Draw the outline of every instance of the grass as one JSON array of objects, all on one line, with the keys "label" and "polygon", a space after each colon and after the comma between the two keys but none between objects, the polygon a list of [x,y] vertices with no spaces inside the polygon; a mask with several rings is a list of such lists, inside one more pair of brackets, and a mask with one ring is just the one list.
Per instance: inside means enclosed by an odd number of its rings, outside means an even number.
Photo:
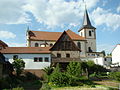
[{"label": "grass", "polygon": [[97,87],[90,87],[84,86],[78,87],[79,86],[75,87],[64,87],[56,88],[52,88],[52,90],[107,90],[108,88],[103,86]]}]

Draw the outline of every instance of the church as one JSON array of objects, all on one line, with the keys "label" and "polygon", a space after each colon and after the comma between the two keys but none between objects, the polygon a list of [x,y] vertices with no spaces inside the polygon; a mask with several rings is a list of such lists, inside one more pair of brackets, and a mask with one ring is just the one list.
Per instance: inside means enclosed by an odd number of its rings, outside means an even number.
[{"label": "church", "polygon": [[63,32],[55,32],[37,31],[33,31],[28,29],[26,33],[27,43],[27,47],[11,47],[7,46],[7,45],[2,48],[2,46],[0,46],[0,51],[5,57],[6,61],[9,61],[11,64],[15,59],[19,58],[23,59],[25,63],[25,70],[35,74],[38,76],[40,76],[41,72],[40,70],[45,68],[46,67],[50,66],[54,66],[58,63],[62,65],[63,67],[66,63],[67,64],[72,61],[80,62],[86,60],[93,60],[96,64],[103,65],[104,65],[104,57],[103,53],[99,52],[96,52],[96,28],[91,24],[87,10],[85,10],[83,21],[83,25],[82,26],[78,31],[79,34],[77,34],[71,30],[69,29]]},{"label": "church", "polygon": [[[78,58],[77,57],[82,60],[87,60],[85,59],[89,60],[87,59],[93,60],[95,58],[99,57],[103,57],[103,54],[100,52],[96,52],[96,28],[92,26],[92,25],[89,18],[87,10],[85,10],[83,22],[83,25],[82,26],[78,31],[79,34],[77,34],[71,30],[67,29],[69,30],[62,32],[50,32],[40,31],[36,31],[28,30],[26,36],[27,34],[27,47],[50,47],[52,48],[51,50],[53,50],[53,48],[56,48],[56,53],[55,50],[53,51],[52,52],[53,55],[51,56],[58,58],[56,57],[63,58],[67,58],[68,55],[70,59],[74,58]],[[79,53],[75,54],[75,49],[73,48],[72,50],[72,47],[75,47],[71,45],[73,44],[70,44],[70,42],[74,43],[76,47],[80,50]],[[56,44],[58,44],[58,46],[56,47]],[[78,56],[74,56],[76,55],[78,54]]]}]

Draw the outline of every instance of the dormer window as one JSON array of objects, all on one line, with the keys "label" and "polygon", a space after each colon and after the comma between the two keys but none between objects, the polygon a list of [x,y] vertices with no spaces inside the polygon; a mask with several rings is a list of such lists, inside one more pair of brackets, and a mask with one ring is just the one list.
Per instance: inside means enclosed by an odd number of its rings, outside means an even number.
[{"label": "dormer window", "polygon": [[89,32],[89,36],[92,36],[92,32],[90,30]]}]

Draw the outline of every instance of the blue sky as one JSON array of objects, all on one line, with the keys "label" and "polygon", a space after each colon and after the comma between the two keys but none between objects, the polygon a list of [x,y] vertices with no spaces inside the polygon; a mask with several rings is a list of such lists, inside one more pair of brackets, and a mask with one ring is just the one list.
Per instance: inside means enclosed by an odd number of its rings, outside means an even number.
[{"label": "blue sky", "polygon": [[4,41],[10,46],[26,46],[26,32],[28,25],[31,30],[44,31],[48,31],[61,32],[65,30],[70,29],[78,34],[77,30],[81,27],[84,13],[84,9],[85,4],[83,1],[87,2],[86,3],[92,25],[98,29],[96,29],[97,37],[97,50],[100,51],[104,50],[108,53],[112,52],[111,51],[115,46],[115,45],[120,43],[120,0],[21,0],[0,0],[0,39]]}]

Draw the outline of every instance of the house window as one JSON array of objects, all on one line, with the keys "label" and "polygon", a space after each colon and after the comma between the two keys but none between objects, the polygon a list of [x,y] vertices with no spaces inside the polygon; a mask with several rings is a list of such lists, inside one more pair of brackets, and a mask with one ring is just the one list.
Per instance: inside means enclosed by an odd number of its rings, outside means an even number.
[{"label": "house window", "polygon": [[89,32],[89,36],[92,36],[92,32],[90,30]]},{"label": "house window", "polygon": [[38,62],[38,58],[36,56],[34,59],[34,62]]},{"label": "house window", "polygon": [[81,43],[79,42],[77,43],[79,48],[81,48]]},{"label": "house window", "polygon": [[43,62],[43,58],[41,57],[39,57],[39,62]]},{"label": "house window", "polygon": [[49,62],[49,57],[45,57],[45,62]]},{"label": "house window", "polygon": [[13,60],[14,60],[18,59],[18,55],[13,55]]},{"label": "house window", "polygon": [[88,52],[92,52],[92,51],[91,47],[88,47]]},{"label": "house window", "polygon": [[54,45],[51,43],[50,46],[51,47]]},{"label": "house window", "polygon": [[57,53],[57,57],[60,58],[61,58],[61,54],[59,53]]},{"label": "house window", "polygon": [[66,54],[66,57],[69,58],[70,58],[70,54]]},{"label": "house window", "polygon": [[104,61],[107,61],[105,57]]},{"label": "house window", "polygon": [[37,43],[35,43],[35,47],[38,47],[40,45]]}]

